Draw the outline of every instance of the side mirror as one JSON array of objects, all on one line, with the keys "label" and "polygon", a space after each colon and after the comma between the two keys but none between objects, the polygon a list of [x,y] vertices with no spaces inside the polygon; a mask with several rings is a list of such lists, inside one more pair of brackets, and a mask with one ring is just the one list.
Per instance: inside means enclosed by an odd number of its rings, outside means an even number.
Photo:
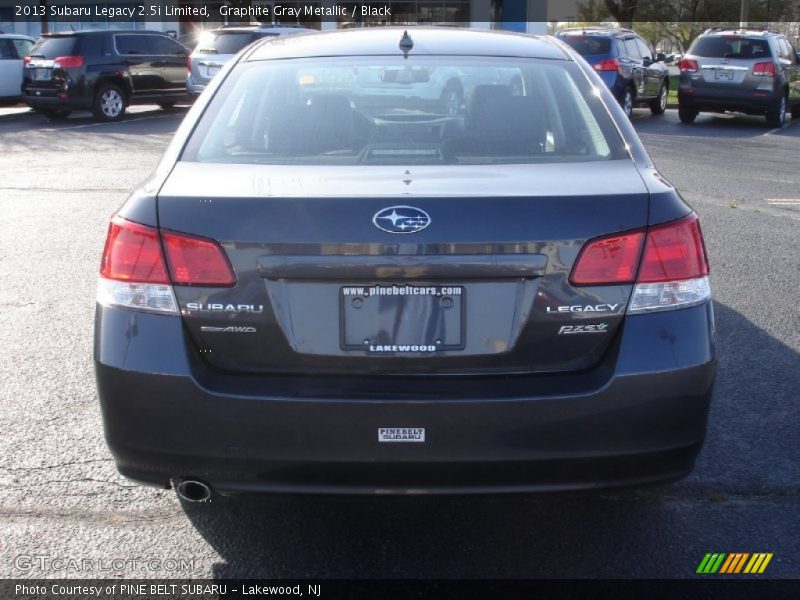
[{"label": "side mirror", "polygon": [[666,56],[663,52],[659,52],[656,57],[656,62],[663,62],[666,60]]}]

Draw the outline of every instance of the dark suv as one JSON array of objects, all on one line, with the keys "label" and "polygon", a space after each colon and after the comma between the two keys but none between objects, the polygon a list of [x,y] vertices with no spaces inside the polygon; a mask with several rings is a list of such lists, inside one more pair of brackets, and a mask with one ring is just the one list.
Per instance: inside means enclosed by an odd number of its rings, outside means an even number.
[{"label": "dark suv", "polygon": [[663,114],[666,109],[669,86],[669,73],[663,62],[665,57],[660,52],[657,56],[648,44],[632,30],[620,28],[582,28],[563,30],[556,36],[568,44],[582,56],[601,77],[629,117],[635,104],[647,104],[655,115]]},{"label": "dark suv", "polygon": [[738,30],[711,28],[696,39],[680,63],[681,78],[678,92],[680,120],[685,123],[692,123],[700,111],[734,111],[765,116],[770,127],[782,127],[786,120],[786,112],[791,111],[792,118],[800,118],[800,56],[784,34],[768,30]]},{"label": "dark suv", "polygon": [[51,117],[66,117],[72,110],[89,109],[98,120],[111,121],[119,119],[130,104],[153,103],[167,109],[186,96],[186,64],[189,50],[165,34],[147,31],[94,31],[44,35],[26,57],[22,90],[24,103]]}]

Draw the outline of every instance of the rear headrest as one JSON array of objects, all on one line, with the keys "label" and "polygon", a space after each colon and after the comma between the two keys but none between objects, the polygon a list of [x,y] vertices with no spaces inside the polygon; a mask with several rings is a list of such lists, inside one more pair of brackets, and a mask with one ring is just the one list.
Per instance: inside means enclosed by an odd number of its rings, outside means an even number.
[{"label": "rear headrest", "polygon": [[542,113],[542,108],[535,96],[513,96],[509,86],[501,85],[480,85],[475,88],[469,106],[469,110],[465,124],[467,131],[487,141],[540,143],[545,140],[545,125]]},{"label": "rear headrest", "polygon": [[320,94],[303,99],[299,103],[282,106],[276,109],[272,116],[268,133],[268,150],[280,154],[315,154],[337,150],[354,149],[358,139],[364,137],[358,135],[355,112],[346,96],[330,94]]},{"label": "rear headrest", "polygon": [[466,123],[465,124],[468,129],[473,129],[479,126],[480,123],[485,120],[487,116],[492,114],[498,102],[502,102],[512,97],[510,86],[504,85],[478,85],[474,89],[468,103]]}]

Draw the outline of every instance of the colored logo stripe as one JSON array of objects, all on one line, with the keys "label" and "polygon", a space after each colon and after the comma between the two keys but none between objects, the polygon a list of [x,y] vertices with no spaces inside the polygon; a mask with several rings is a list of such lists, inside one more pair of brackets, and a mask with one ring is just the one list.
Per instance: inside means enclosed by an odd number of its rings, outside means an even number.
[{"label": "colored logo stripe", "polygon": [[703,558],[696,571],[699,574],[737,574],[741,573],[752,574],[763,574],[767,566],[773,557],[773,553],[756,553],[752,554],[748,553],[706,553]]},{"label": "colored logo stripe", "polygon": [[727,574],[737,573],[740,572],[750,554],[748,553],[733,553],[728,555],[728,558],[725,562],[720,570],[720,573]]},{"label": "colored logo stripe", "polygon": [[717,572],[726,556],[726,553],[707,553],[701,562],[696,572],[703,574],[713,574]]},{"label": "colored logo stripe", "polygon": [[773,557],[773,553],[758,553],[753,555],[750,561],[745,568],[744,573],[759,574],[764,572],[767,566]]}]

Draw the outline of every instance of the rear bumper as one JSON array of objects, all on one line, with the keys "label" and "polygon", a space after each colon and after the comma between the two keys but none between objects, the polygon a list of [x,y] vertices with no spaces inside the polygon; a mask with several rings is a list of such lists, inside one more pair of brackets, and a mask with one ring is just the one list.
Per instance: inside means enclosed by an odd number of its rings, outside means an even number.
[{"label": "rear bumper", "polygon": [[[678,478],[690,471],[703,440],[715,371],[712,308],[705,305],[682,310],[630,317],[614,349],[593,372],[570,377],[578,382],[559,389],[559,376],[436,381],[369,380],[227,376],[206,370],[185,346],[180,318],[98,308],[95,353],[97,382],[107,441],[122,474],[141,482],[166,487],[173,476],[202,479],[222,493],[269,491],[371,493],[464,492],[580,489],[656,482]],[[425,443],[378,443],[379,427],[425,427]],[[436,398],[436,386],[446,386],[452,393]],[[380,398],[388,388],[409,392]]]},{"label": "rear bumper", "polygon": [[208,82],[197,81],[191,72],[187,78],[186,88],[188,96],[196,96],[202,93],[207,86]]},{"label": "rear bumper", "polygon": [[748,113],[761,114],[773,108],[783,91],[777,90],[753,90],[689,87],[681,86],[678,91],[679,104],[687,108],[702,111],[739,111]]},{"label": "rear bumper", "polygon": [[48,89],[41,89],[30,87],[23,88],[22,102],[33,108],[44,108],[61,109],[78,110],[91,108],[91,99],[80,96],[69,96],[65,98],[58,97],[58,93],[62,90]]}]

